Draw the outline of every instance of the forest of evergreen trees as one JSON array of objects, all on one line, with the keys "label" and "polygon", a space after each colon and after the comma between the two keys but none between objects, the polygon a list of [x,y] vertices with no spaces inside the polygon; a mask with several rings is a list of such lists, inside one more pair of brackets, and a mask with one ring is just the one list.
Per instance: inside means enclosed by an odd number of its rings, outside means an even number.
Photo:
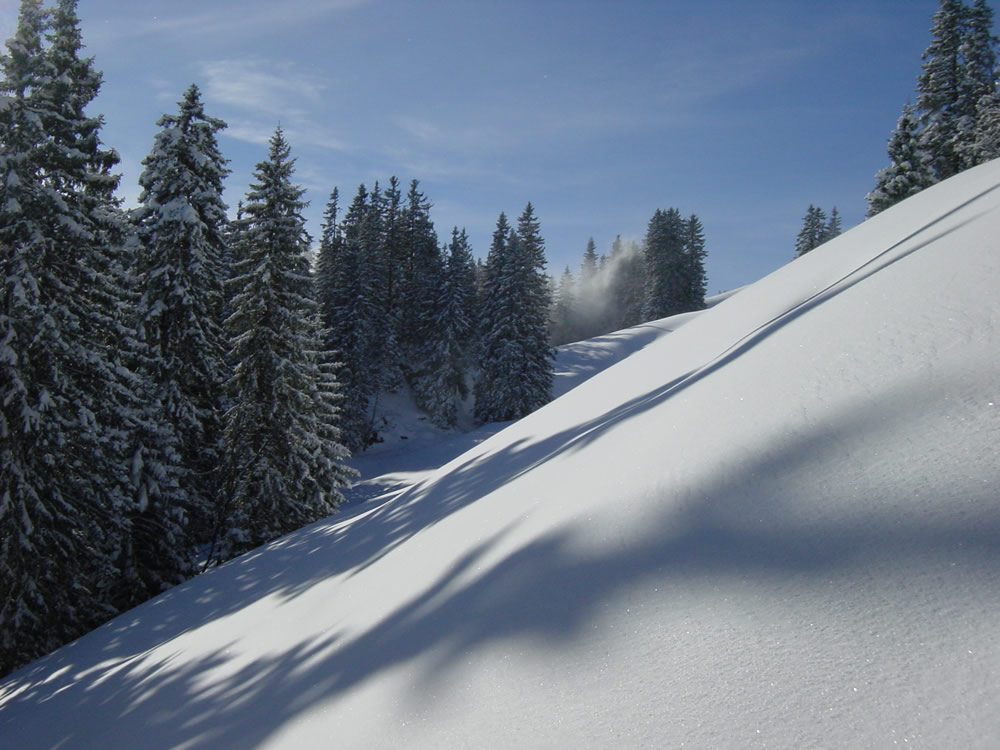
[{"label": "forest of evergreen trees", "polygon": [[49,9],[39,0],[22,0],[16,32],[3,56],[0,90],[0,268],[0,488],[0,675],[204,569],[334,512],[353,473],[343,460],[377,438],[372,416],[379,395],[408,383],[418,404],[442,427],[454,425],[459,406],[473,391],[481,420],[516,419],[549,401],[553,354],[548,338],[550,298],[540,226],[530,203],[513,229],[502,215],[487,264],[478,270],[464,231],[454,230],[446,247],[439,246],[426,199],[414,180],[404,196],[395,177],[385,187],[360,188],[341,218],[334,189],[315,258],[289,144],[278,128],[232,221],[221,195],[228,168],[216,138],[226,123],[205,113],[197,86],[187,89],[176,113],[162,116],[141,176],[139,206],[125,211],[118,197],[117,153],[101,143],[102,118],[85,112],[102,83],[91,59],[85,57],[75,0],[59,0]]}]

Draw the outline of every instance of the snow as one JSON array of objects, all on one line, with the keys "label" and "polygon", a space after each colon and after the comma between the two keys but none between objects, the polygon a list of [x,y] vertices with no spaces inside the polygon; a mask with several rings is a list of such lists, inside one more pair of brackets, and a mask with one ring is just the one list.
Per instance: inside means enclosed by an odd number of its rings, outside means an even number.
[{"label": "snow", "polygon": [[356,459],[365,477],[349,510],[261,548],[166,593],[15,674],[0,686],[0,739],[16,748],[586,747],[993,747],[1000,732],[1000,510],[998,444],[1000,161],[964,173],[878,215],[679,326],[670,319],[563,350],[562,368],[579,384],[538,412],[495,432],[453,434],[448,449],[429,439]]}]

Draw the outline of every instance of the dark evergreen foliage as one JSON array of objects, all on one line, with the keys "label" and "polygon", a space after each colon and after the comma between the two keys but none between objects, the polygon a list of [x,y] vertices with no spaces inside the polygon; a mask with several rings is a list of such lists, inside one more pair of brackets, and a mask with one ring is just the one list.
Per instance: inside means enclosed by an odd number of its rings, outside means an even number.
[{"label": "dark evergreen foliage", "polygon": [[127,520],[133,497],[128,457],[129,440],[139,415],[129,411],[136,399],[134,376],[118,364],[111,341],[125,333],[119,323],[125,295],[120,253],[125,229],[113,194],[119,178],[111,172],[118,158],[100,143],[101,118],[87,116],[84,110],[97,94],[101,78],[89,59],[78,56],[82,46],[75,1],[62,0],[50,14],[35,0],[22,2],[17,30],[2,60],[3,80],[0,86],[0,263],[3,273],[0,308],[0,674],[76,636],[113,612],[121,580],[118,560],[129,543]]},{"label": "dark evergreen foliage", "polygon": [[568,265],[558,281],[554,295],[551,328],[551,340],[554,346],[558,346],[578,340],[577,335],[577,319],[578,315],[576,281]]},{"label": "dark evergreen foliage", "polygon": [[221,326],[225,254],[226,208],[221,196],[227,170],[215,136],[226,124],[205,114],[197,86],[190,86],[175,115],[164,115],[139,181],[143,189],[139,208],[132,214],[139,244],[133,263],[137,300],[135,313],[142,340],[150,351],[140,370],[150,382],[148,402],[161,408],[161,418],[175,434],[170,442],[179,455],[179,481],[183,489],[174,493],[172,505],[154,497],[161,493],[159,486],[150,488],[154,493],[144,524],[171,532],[154,536],[143,546],[142,576],[152,580],[157,570],[163,581],[150,580],[149,591],[189,575],[194,546],[207,542],[212,531],[219,488],[222,392],[227,375],[225,361],[227,342]]},{"label": "dark evergreen foliage", "polygon": [[704,229],[700,220],[696,215],[692,214],[685,223],[683,228],[685,284],[684,291],[685,305],[687,311],[702,310],[705,306],[705,296],[707,288],[707,279],[704,265],[706,257]]},{"label": "dark evergreen foliage", "polygon": [[236,366],[228,386],[233,403],[225,416],[224,457],[227,497],[226,511],[221,529],[225,538],[224,553],[251,548],[332,513],[343,499],[339,489],[348,479],[350,471],[340,462],[349,454],[339,441],[336,401],[339,397],[332,359],[322,340],[318,311],[308,259],[309,239],[304,229],[302,189],[292,184],[294,164],[280,128],[271,139],[268,159],[258,164],[246,203],[245,256],[236,263],[234,311],[226,322],[233,343],[231,357]]},{"label": "dark evergreen foliage", "polygon": [[380,391],[395,386],[399,381],[400,356],[395,341],[393,321],[384,297],[385,261],[380,194],[376,188],[370,196],[363,184],[359,188],[340,226],[336,224],[335,194],[331,199],[319,251],[320,297],[328,348],[337,352],[341,365],[338,376],[343,388],[342,426],[343,440],[351,450],[362,450],[376,439],[373,421],[373,407]]},{"label": "dark evergreen foliage", "polygon": [[993,157],[990,147],[991,103],[996,92],[998,39],[993,35],[993,12],[985,0],[975,0],[970,7],[960,0],[940,0],[939,8],[933,17],[932,40],[923,54],[923,66],[917,82],[918,99],[914,109],[907,105],[889,142],[890,166],[876,174],[876,188],[868,195],[869,215],[873,215],[928,186]]},{"label": "dark evergreen foliage", "polygon": [[506,421],[523,417],[548,402],[551,397],[553,352],[548,342],[549,285],[544,271],[545,261],[539,225],[530,202],[519,220],[517,232],[511,229],[504,214],[500,215],[486,263],[482,297],[481,336],[478,378],[475,385],[475,416],[481,422]]},{"label": "dark evergreen foliage", "polygon": [[684,221],[676,208],[670,208],[665,211],[658,208],[649,222],[645,242],[645,257],[647,274],[644,313],[647,320],[657,319],[686,311],[685,307],[684,292],[686,286],[684,254]]},{"label": "dark evergreen foliage", "polygon": [[427,345],[426,375],[417,381],[414,392],[418,405],[426,410],[435,424],[443,428],[452,427],[457,423],[460,405],[469,394],[468,381],[475,334],[476,295],[473,260],[466,233],[454,228],[445,266],[436,297],[434,324],[430,327]]},{"label": "dark evergreen foliage", "polygon": [[645,262],[645,255],[640,245],[635,242],[623,242],[619,235],[613,244],[608,258],[609,288],[608,295],[609,301],[607,331],[613,331],[639,324],[644,321],[645,283],[646,279]]},{"label": "dark evergreen foliage", "polygon": [[803,225],[796,239],[795,248],[795,257],[799,257],[819,246],[823,241],[827,219],[823,209],[810,204],[803,221]]}]

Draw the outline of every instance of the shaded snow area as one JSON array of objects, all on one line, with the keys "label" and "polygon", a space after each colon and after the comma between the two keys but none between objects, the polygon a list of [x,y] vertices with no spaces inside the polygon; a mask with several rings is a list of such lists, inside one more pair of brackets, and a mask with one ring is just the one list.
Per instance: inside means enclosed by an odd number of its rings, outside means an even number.
[{"label": "shaded snow area", "polygon": [[12,748],[450,748],[454,747],[993,748],[1000,734],[1000,461],[1000,333],[1000,163],[991,163],[935,186],[833,240],[664,335],[640,326],[631,338],[615,335],[564,366],[587,375],[588,360],[632,352],[534,414],[491,435],[470,433],[476,444],[434,471],[432,459],[401,461],[398,487],[222,566],[161,596],[17,673],[0,686],[0,745]]}]

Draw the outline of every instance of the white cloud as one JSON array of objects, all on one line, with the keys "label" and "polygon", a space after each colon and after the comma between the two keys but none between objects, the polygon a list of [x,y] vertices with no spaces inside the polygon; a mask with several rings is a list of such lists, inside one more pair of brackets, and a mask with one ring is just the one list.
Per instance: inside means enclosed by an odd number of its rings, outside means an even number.
[{"label": "white cloud", "polygon": [[310,105],[319,110],[327,83],[324,78],[302,71],[294,63],[269,61],[261,58],[245,58],[205,62],[201,66],[206,100],[218,107],[224,119],[229,120],[228,136],[256,144],[266,143],[277,124],[281,124],[292,145],[307,145],[342,151],[350,149],[340,136],[318,119]]},{"label": "white cloud", "polygon": [[189,36],[207,36],[217,39],[224,37],[241,37],[250,33],[265,32],[321,18],[332,13],[345,11],[365,4],[370,0],[299,0],[282,4],[271,0],[242,0],[237,3],[214,0],[208,8],[195,13],[185,13],[180,3],[174,5],[176,15],[164,14],[142,18],[129,17],[112,19],[98,32],[108,37],[123,38],[150,35]]}]

